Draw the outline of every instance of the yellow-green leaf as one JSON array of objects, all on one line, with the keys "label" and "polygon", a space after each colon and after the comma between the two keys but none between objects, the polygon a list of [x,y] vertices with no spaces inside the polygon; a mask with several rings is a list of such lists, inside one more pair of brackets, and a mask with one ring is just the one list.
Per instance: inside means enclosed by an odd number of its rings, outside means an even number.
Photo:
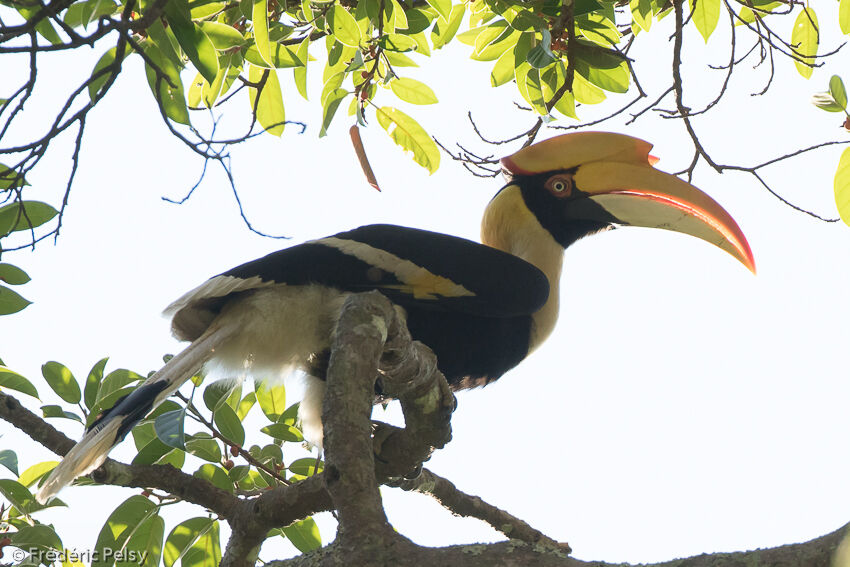
[{"label": "yellow-green leaf", "polygon": [[532,107],[537,113],[544,116],[548,114],[543,98],[539,69],[533,68],[528,62],[524,62],[516,68],[516,74],[517,86],[522,96]]},{"label": "yellow-green leaf", "polygon": [[300,95],[306,100],[308,100],[307,85],[307,64],[309,57],[309,46],[310,40],[309,35],[299,44],[296,53],[296,57],[303,62],[303,66],[297,67],[294,70],[294,81]]},{"label": "yellow-green leaf", "polygon": [[840,29],[843,34],[850,34],[850,0],[840,0],[838,17]]},{"label": "yellow-green leaf", "polygon": [[249,69],[249,80],[254,83],[258,83],[262,81],[265,74],[265,81],[261,89],[249,88],[249,94],[252,108],[256,113],[257,120],[266,132],[279,137],[284,131],[285,113],[281,89],[275,69],[265,69],[252,65]]},{"label": "yellow-green leaf", "polygon": [[405,152],[410,152],[414,161],[432,173],[438,169],[440,161],[440,153],[436,144],[428,134],[414,119],[397,109],[390,107],[381,107],[376,113],[379,124],[384,128],[396,144],[400,146]]},{"label": "yellow-green leaf", "polygon": [[234,47],[243,45],[246,41],[241,32],[229,25],[218,22],[205,21],[198,24],[217,50],[225,50]]},{"label": "yellow-green leaf", "polygon": [[847,148],[841,155],[834,179],[834,188],[836,205],[840,216],[844,223],[850,226],[850,148]]},{"label": "yellow-green leaf", "polygon": [[509,49],[499,58],[494,66],[490,76],[491,86],[496,87],[508,83],[514,78],[515,58],[513,49]]},{"label": "yellow-green leaf", "polygon": [[798,16],[795,22],[791,38],[791,43],[795,53],[795,65],[799,74],[805,78],[809,78],[812,75],[814,59],[817,53],[819,41],[818,23],[814,8],[804,8]]},{"label": "yellow-green leaf", "polygon": [[342,100],[349,94],[347,90],[341,88],[337,88],[328,93],[323,100],[323,116],[321,129],[318,137],[323,137],[327,134],[327,130]]},{"label": "yellow-green leaf", "polygon": [[58,461],[45,461],[31,466],[19,475],[18,482],[24,486],[29,487],[40,479],[54,468],[58,463]]},{"label": "yellow-green leaf", "polygon": [[645,31],[649,31],[652,21],[652,4],[651,0],[630,0],[629,4],[634,25],[635,24]]},{"label": "yellow-green leaf", "polygon": [[390,82],[390,87],[393,92],[399,99],[413,104],[424,105],[437,103],[438,99],[432,89],[427,85],[414,79],[408,78],[398,78]]},{"label": "yellow-green leaf", "polygon": [[465,3],[461,3],[453,6],[450,19],[447,25],[443,23],[439,22],[433,28],[431,34],[431,38],[434,49],[439,49],[451,41],[459,28],[465,13]]},{"label": "yellow-green leaf", "polygon": [[[274,66],[271,57],[271,48],[269,36],[269,28],[267,6],[267,0],[252,0],[252,18],[255,43],[259,56],[266,65],[262,66]],[[246,53],[245,58],[255,64],[260,64],[252,62]]]},{"label": "yellow-green leaf", "polygon": [[343,6],[336,4],[327,14],[327,20],[331,30],[334,35],[339,42],[350,47],[358,47],[361,39],[361,32],[353,15],[348,12]]},{"label": "yellow-green leaf", "polygon": [[244,53],[244,59],[255,66],[270,68],[284,68],[299,67],[305,64],[306,61],[297,56],[289,47],[275,43],[270,49],[267,59],[262,57],[257,46],[250,46]]},{"label": "yellow-green leaf", "polygon": [[689,4],[691,12],[691,18],[706,42],[707,42],[716,27],[719,18],[720,10],[720,0],[689,0]]},{"label": "yellow-green leaf", "polygon": [[[39,399],[38,393],[35,387],[31,382],[21,375],[0,364],[0,389],[5,388],[17,391]],[[7,289],[0,287],[0,313],[2,313],[2,289]]]},{"label": "yellow-green leaf", "polygon": [[201,91],[201,96],[205,106],[208,108],[212,108],[221,93],[223,85],[229,71],[232,55],[231,53],[222,53],[220,60],[220,68],[214,82],[211,84],[204,80]]},{"label": "yellow-green leaf", "polygon": [[444,21],[445,23],[449,22],[451,18],[452,4],[452,0],[425,0],[438,14]]}]

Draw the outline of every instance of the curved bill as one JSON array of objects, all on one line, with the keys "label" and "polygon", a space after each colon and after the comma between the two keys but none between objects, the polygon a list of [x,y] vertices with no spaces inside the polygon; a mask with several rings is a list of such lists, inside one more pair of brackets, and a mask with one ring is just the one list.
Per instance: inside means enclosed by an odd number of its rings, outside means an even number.
[{"label": "curved bill", "polygon": [[675,176],[656,170],[648,165],[599,161],[581,165],[576,172],[574,178],[576,188],[623,225],[659,228],[685,233],[702,239],[726,251],[738,259],[755,274],[755,260],[745,236],[730,214],[709,196],[693,186]]}]

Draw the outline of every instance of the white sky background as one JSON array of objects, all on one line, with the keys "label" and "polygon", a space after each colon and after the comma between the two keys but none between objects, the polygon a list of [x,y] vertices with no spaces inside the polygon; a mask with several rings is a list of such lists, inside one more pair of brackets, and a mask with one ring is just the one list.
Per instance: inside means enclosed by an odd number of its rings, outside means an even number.
[{"label": "white sky background", "polygon": [[[465,490],[507,510],[556,539],[570,542],[578,558],[645,563],[705,552],[748,549],[806,540],[831,531],[849,520],[848,384],[845,362],[850,307],[845,300],[850,232],[844,224],[825,224],[788,209],[745,174],[717,176],[701,165],[695,183],[724,204],[748,236],[760,272],[755,277],[728,255],[697,239],[654,229],[621,229],[589,238],[570,248],[565,261],[560,324],[548,342],[521,366],[487,388],[461,394],[453,423],[454,440],[425,465]],[[163,202],[160,196],[181,197],[196,180],[203,164],[160,123],[138,58],[131,58],[114,89],[89,119],[83,156],[58,244],[42,243],[35,254],[19,253],[2,258],[26,269],[34,280],[19,291],[36,303],[19,314],[0,318],[0,357],[39,386],[44,403],[59,403],[39,377],[42,362],[61,360],[81,379],[101,356],[111,356],[108,370],[124,366],[144,373],[159,366],[161,354],[178,350],[159,311],[172,300],[210,276],[284,246],[369,223],[386,222],[429,229],[476,239],[482,210],[501,182],[474,178],[444,155],[441,170],[432,177],[402,155],[375,123],[362,134],[383,193],[367,186],[349,144],[344,104],[326,139],[318,140],[319,102],[304,103],[291,87],[289,70],[281,71],[288,118],[309,124],[302,137],[292,125],[280,140],[265,135],[233,151],[233,170],[247,215],[259,230],[293,237],[283,242],[258,237],[243,226],[224,176],[213,166],[193,198],[181,207]],[[716,161],[748,165],[841,135],[839,115],[828,115],[807,103],[811,93],[825,89],[830,74],[847,72],[847,54],[841,52],[805,82],[787,60],[778,59],[773,95],[755,98],[769,71],[746,62],[737,69],[726,102],[694,125]],[[516,149],[477,145],[464,115],[470,108],[489,138],[509,137],[531,126],[533,117],[512,108],[516,87],[488,88],[489,65],[467,61],[469,47],[457,46],[401,73],[432,85],[442,103],[430,109],[398,103],[387,90],[378,102],[403,108],[446,144],[458,139],[499,155]],[[395,528],[418,543],[432,545],[499,540],[502,536],[476,520],[456,519],[427,497],[384,489],[386,511]],[[786,199],[833,218],[832,178],[841,147],[824,150],[767,170],[764,175]],[[76,488],[61,494],[72,508],[39,516],[56,524],[67,548],[90,548],[108,513],[134,490]],[[713,98],[723,76],[700,65],[728,60],[728,25],[723,18],[707,49],[693,28],[686,37],[686,103],[697,109]],[[60,101],[107,47],[66,55],[42,66],[40,90],[28,104],[29,120],[20,132],[37,133],[53,115],[35,116],[48,100]],[[604,126],[655,142],[660,169],[674,172],[689,164],[692,153],[680,123],[650,114],[628,127],[616,120]],[[637,43],[638,74],[652,99],[669,84],[671,15]],[[58,202],[68,173],[71,136],[67,136],[31,176],[29,198]],[[3,424],[0,447],[16,449],[24,467],[52,457]],[[817,3],[828,46],[837,44],[835,3]],[[603,107],[579,109],[584,119],[612,111],[629,96],[612,96]],[[318,98],[321,63],[310,66],[311,97]],[[333,520],[322,514],[323,539],[333,538]],[[82,434],[78,425],[53,419],[74,438]],[[131,440],[112,456],[129,460]],[[197,506],[180,518],[203,514]],[[287,552],[262,552],[267,560]],[[787,38],[792,18],[780,27]]]}]

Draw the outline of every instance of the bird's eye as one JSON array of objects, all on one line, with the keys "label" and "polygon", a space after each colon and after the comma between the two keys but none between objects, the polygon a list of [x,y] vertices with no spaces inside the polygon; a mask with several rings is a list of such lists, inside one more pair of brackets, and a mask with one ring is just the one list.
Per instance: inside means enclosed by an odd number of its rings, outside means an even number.
[{"label": "bird's eye", "polygon": [[555,197],[566,197],[571,193],[572,187],[572,180],[571,176],[564,174],[560,175],[556,175],[551,177],[546,181],[545,186]]}]

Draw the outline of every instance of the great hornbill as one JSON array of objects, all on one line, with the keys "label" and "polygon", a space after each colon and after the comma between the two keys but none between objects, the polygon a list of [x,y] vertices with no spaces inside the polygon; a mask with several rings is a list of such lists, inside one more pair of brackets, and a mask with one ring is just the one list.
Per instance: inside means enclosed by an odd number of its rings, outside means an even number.
[{"label": "great hornbill", "polygon": [[223,376],[272,376],[300,367],[310,375],[299,415],[308,440],[321,444],[322,365],[341,306],[348,294],[377,289],[403,309],[411,335],[435,351],[440,369],[454,390],[487,384],[518,364],[549,336],[558,317],[559,285],[564,249],[584,236],[621,225],[662,228],[694,235],[726,250],[754,272],[754,260],[745,237],[731,216],[709,196],[678,178],[654,169],[650,143],[625,135],[597,132],[565,134],[533,145],[501,160],[508,181],[485,208],[481,230],[483,245],[448,235],[391,225],[371,225],[290,247],[224,272],[184,295],[167,309],[175,336],[192,343],[97,421],[45,482],[37,496],[43,502],[75,478],[94,470],[130,429],[204,365],[220,367]]}]

